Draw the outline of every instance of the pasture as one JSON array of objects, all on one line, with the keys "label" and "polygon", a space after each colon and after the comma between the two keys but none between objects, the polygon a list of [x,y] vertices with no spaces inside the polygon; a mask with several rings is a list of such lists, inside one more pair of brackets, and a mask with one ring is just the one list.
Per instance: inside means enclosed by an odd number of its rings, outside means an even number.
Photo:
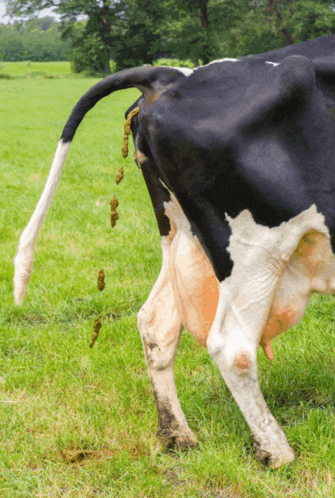
[{"label": "pasture", "polygon": [[[234,498],[335,497],[335,323],[334,298],[313,296],[304,318],[298,326],[274,341],[274,360],[271,364],[259,350],[259,370],[260,384],[268,406],[285,431],[298,459],[290,465],[274,472],[258,464],[252,452],[252,437],[245,421],[207,352],[185,332],[179,346],[175,370],[180,401],[191,428],[198,437],[199,449],[188,453],[156,453],[157,417],[136,321],[137,312],[148,295],[160,269],[160,238],[141,172],[132,161],[133,145],[126,161],[121,155],[125,111],[140,93],[135,90],[118,92],[103,100],[86,116],[74,139],[57,192],[36,245],[34,268],[24,306],[15,308],[13,298],[13,261],[19,237],[40,197],[62,129],[74,104],[97,79],[0,79],[1,103],[0,166],[1,170],[0,227],[2,254],[0,261],[1,312],[0,321],[0,495],[7,498],[48,497]],[[115,194],[119,201],[117,225],[111,230],[109,201]],[[89,348],[96,316],[103,322],[100,334],[93,348]],[[105,273],[106,288],[101,292],[97,291],[97,274],[102,267]],[[113,179],[123,164],[126,176],[118,186]]]},{"label": "pasture", "polygon": [[78,75],[71,74],[71,67],[69,61],[40,62],[19,61],[21,62],[2,62],[0,64],[0,78],[6,77],[6,75],[12,78],[27,78],[29,74],[32,77],[47,77],[51,78],[64,77],[78,77]]}]

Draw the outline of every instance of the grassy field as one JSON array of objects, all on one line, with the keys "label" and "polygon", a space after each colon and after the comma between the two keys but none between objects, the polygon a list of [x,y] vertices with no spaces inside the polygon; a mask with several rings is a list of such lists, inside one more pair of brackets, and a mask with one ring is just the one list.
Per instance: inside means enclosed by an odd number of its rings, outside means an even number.
[{"label": "grassy field", "polygon": [[6,62],[0,61],[0,79],[3,75],[7,75],[13,78],[20,77],[28,77],[29,73],[31,77],[52,77],[70,76],[71,72],[70,61],[38,62],[30,62],[26,61],[16,62]]},{"label": "grassy field", "polygon": [[[188,453],[155,454],[157,418],[136,321],[136,314],[150,291],[160,269],[160,239],[141,173],[130,157],[125,161],[121,158],[124,112],[139,94],[135,89],[119,92],[103,100],[87,115],[74,140],[55,198],[37,242],[33,273],[24,306],[17,308],[13,302],[13,261],[19,236],[29,219],[42,191],[62,128],[73,106],[84,92],[98,80],[92,79],[14,79],[0,80],[2,132],[0,136],[0,235],[2,246],[0,265],[1,306],[0,325],[0,496],[5,498],[90,497],[264,498],[275,497],[335,497],[335,422],[334,411],[335,389],[335,359],[334,298],[313,297],[303,321],[291,331],[274,341],[274,361],[270,364],[259,351],[259,374],[262,391],[270,409],[284,429],[297,457],[294,463],[277,471],[272,471],[258,464],[251,449],[252,441],[250,431],[210,357],[187,333],[183,334],[176,362],[177,387],[185,414],[199,441],[199,449]],[[114,194],[119,200],[119,219],[115,228],[111,230],[109,201]],[[96,316],[103,322],[99,337],[93,348],[89,347]],[[102,267],[106,275],[106,288],[102,293],[97,290],[97,273]],[[122,164],[125,170],[125,179],[117,187],[113,179]]]}]

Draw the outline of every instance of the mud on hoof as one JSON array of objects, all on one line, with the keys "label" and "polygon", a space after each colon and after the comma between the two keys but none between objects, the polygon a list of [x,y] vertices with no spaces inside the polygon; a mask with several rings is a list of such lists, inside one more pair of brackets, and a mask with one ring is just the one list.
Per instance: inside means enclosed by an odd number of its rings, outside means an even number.
[{"label": "mud on hoof", "polygon": [[264,448],[259,442],[255,441],[253,447],[255,454],[257,460],[267,465],[273,469],[278,469],[283,465],[291,462],[295,459],[295,455],[293,449],[288,445],[282,448],[277,448],[271,451]]},{"label": "mud on hoof", "polygon": [[175,450],[180,451],[187,451],[198,447],[197,441],[195,437],[192,433],[188,434],[171,435],[165,434],[159,429],[157,433],[157,442],[156,449],[157,451],[166,452]]}]

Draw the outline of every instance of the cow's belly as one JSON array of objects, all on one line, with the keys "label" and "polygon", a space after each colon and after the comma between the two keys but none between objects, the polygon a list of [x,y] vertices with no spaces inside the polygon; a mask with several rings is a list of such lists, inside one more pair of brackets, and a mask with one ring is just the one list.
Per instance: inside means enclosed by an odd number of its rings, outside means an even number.
[{"label": "cow's belly", "polygon": [[212,267],[203,251],[199,248],[195,238],[182,234],[177,234],[174,244],[174,263],[173,267],[175,279],[176,291],[179,298],[180,312],[185,325],[193,336],[205,347],[207,337],[215,316],[218,304],[219,292],[218,282],[213,271]]},{"label": "cow's belly", "polygon": [[[202,345],[206,347],[206,341],[216,313],[219,297],[219,285],[212,268],[204,252],[195,238],[187,234],[176,233],[172,246],[174,279],[181,315],[184,323],[189,331]],[[300,286],[300,292],[297,294],[294,280],[297,276],[290,270],[285,272],[278,287],[264,331],[260,339],[260,344],[263,348],[266,355],[269,359],[273,358],[271,343],[272,339],[297,323],[303,316],[308,299],[302,299],[301,293],[307,291]]]},{"label": "cow's belly", "polygon": [[[269,312],[268,317],[259,341],[268,359],[274,359],[270,340],[297,324],[304,315],[311,292],[332,293],[334,289],[334,280],[330,278],[334,270],[334,259],[330,249],[329,241],[321,234],[304,236],[288,263],[276,289]],[[177,232],[173,245],[174,278],[176,289],[179,299],[180,311],[184,323],[190,332],[204,347],[215,316],[219,297],[219,285],[209,261],[196,238],[188,234]]]},{"label": "cow's belly", "polygon": [[[323,232],[323,219],[319,230],[310,230],[302,236],[290,258],[283,260],[282,272],[278,273],[276,266],[267,265],[269,272],[273,271],[274,275],[268,275],[261,266],[261,281],[268,280],[275,283],[273,289],[269,289],[273,296],[266,306],[269,306],[259,333],[259,342],[268,358],[273,359],[271,340],[298,323],[304,314],[311,293],[315,291],[325,294],[335,292],[335,259],[331,249],[329,238]],[[212,267],[197,237],[193,236],[189,224],[176,199],[172,196],[173,201],[165,205],[166,213],[170,219],[172,228],[169,236],[170,250],[170,269],[179,309],[183,322],[190,332],[204,347],[216,314],[219,298],[219,284]],[[255,243],[250,227],[259,230],[259,228],[249,216],[247,220],[247,232],[248,240],[244,240],[246,235],[243,231],[235,236],[235,244],[242,243],[242,258],[245,253],[245,245],[250,245],[250,251]],[[281,234],[279,226],[276,232],[280,239],[285,238],[294,227],[288,224],[286,228],[284,223]],[[321,215],[308,211],[299,216],[299,223],[303,223],[305,214],[317,218]],[[244,309],[248,306],[244,295],[243,300]],[[245,285],[241,280],[241,293]],[[250,295],[250,301],[253,302],[254,296]],[[239,296],[235,295],[237,305]],[[264,236],[262,227],[260,235]],[[243,281],[243,271],[240,276]],[[318,225],[318,218],[314,224]],[[234,256],[239,257],[237,251]],[[257,281],[257,271],[255,277]]]},{"label": "cow's belly", "polygon": [[[202,345],[206,347],[206,341],[216,313],[219,297],[219,285],[212,268],[209,262],[201,249],[186,237],[177,236],[175,252],[174,265],[176,291],[179,299],[180,312],[184,323],[189,331]],[[290,272],[286,272],[282,278],[272,305],[268,320],[260,339],[260,343],[268,359],[273,359],[271,340],[294,325],[299,322],[304,313],[308,300],[305,292],[290,292],[291,283]],[[300,291],[306,291],[301,287]]]}]

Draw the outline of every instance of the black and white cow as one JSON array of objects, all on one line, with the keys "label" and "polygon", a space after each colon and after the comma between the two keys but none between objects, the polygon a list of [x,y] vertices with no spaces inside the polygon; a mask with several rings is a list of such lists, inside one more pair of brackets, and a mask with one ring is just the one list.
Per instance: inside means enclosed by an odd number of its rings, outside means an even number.
[{"label": "black and white cow", "polygon": [[141,169],[150,194],[160,230],[163,258],[161,273],[137,318],[155,397],[159,420],[159,436],[164,442],[183,448],[197,444],[179,404],[174,381],[173,364],[181,332],[184,326],[209,350],[254,435],[256,458],[268,461],[275,468],[295,458],[282,430],[270,412],[260,391],[257,375],[257,347],[261,344],[267,357],[272,360],[271,339],[301,320],[312,292],[335,293],[335,35],[291,46],[268,53],[236,59],[223,59],[193,70],[146,66],[120,72],[104,79],[89,90],[75,106],[63,131],[43,194],[29,223],[21,237],[15,263],[15,298],[17,305],[23,301],[32,267],[34,244],[55,191],[67,153],[76,130],[86,113],[102,98],[117,90],[133,87],[139,88],[143,95],[136,104],[140,110],[133,122],[136,160]]}]

